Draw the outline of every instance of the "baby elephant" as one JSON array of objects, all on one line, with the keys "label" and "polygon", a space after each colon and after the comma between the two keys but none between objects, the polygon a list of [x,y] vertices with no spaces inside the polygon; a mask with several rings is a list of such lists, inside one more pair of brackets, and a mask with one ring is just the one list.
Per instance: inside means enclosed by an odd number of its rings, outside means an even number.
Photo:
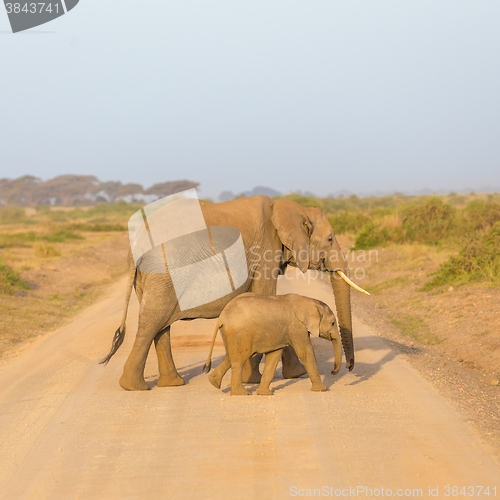
[{"label": "baby elephant", "polygon": [[304,365],[311,380],[313,391],[325,391],[326,387],[321,381],[312,346],[309,338],[310,334],[317,335],[327,340],[332,341],[335,355],[335,365],[332,375],[340,370],[342,352],[339,332],[335,316],[329,307],[321,301],[294,294],[275,296],[264,296],[251,293],[245,293],[233,299],[223,310],[217,323],[207,361],[202,371],[210,372],[212,351],[217,333],[220,328],[226,350],[226,357],[210,376],[209,380],[216,388],[220,388],[222,378],[231,366],[232,370],[231,395],[245,395],[249,394],[242,384],[242,367],[249,357],[258,353],[266,354],[264,371],[257,394],[264,395],[272,395],[269,387],[283,349],[290,344]]}]

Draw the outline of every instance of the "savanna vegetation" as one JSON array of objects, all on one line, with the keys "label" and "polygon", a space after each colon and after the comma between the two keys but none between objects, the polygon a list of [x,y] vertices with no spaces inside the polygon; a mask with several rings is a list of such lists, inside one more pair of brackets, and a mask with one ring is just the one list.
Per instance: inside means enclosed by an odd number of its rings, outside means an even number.
[{"label": "savanna vegetation", "polygon": [[500,285],[500,194],[478,194],[460,195],[452,193],[445,196],[406,196],[401,194],[379,197],[360,198],[356,196],[332,198],[315,198],[291,193],[285,197],[307,206],[318,206],[324,210],[337,234],[351,236],[354,241],[353,250],[361,250],[407,244],[423,244],[446,250],[452,254],[427,281],[422,290],[430,290],[440,286],[452,284],[456,286],[470,282]]},{"label": "savanna vegetation", "polygon": [[0,249],[10,249],[11,253],[22,248],[32,248],[36,257],[47,258],[60,256],[61,252],[57,244],[86,239],[85,233],[100,233],[123,232],[127,231],[127,220],[141,206],[120,201],[115,203],[102,203],[89,207],[78,207],[71,209],[55,208],[45,205],[40,205],[34,209],[27,209],[17,206],[0,207]]},{"label": "savanna vegetation", "polygon": [[65,322],[77,311],[94,301],[104,287],[125,272],[128,241],[127,220],[141,206],[122,202],[99,204],[87,207],[51,207],[43,204],[33,207],[21,207],[14,205],[0,207],[0,355],[27,340],[54,329]]},{"label": "savanna vegetation", "polygon": [[[500,194],[480,194],[436,196],[407,196],[400,194],[378,197],[358,197],[316,198],[291,193],[285,197],[307,206],[320,206],[327,215],[343,249],[350,252],[348,257],[352,275],[372,296],[353,294],[357,315],[369,322],[379,322],[387,328],[394,327],[410,342],[417,342],[443,351],[448,359],[454,359],[466,366],[494,373],[500,351],[496,349],[500,327],[497,304],[500,291]],[[143,205],[121,201],[90,206],[59,207],[40,205],[29,207],[9,205],[0,209],[0,354],[67,321],[78,310],[94,301],[104,287],[125,273],[128,244],[127,224],[129,217]],[[359,260],[360,256],[372,253],[378,257],[367,262]],[[470,344],[480,338],[479,348]]]},{"label": "savanna vegetation", "polygon": [[28,290],[29,286],[11,267],[7,265],[0,258],[0,293],[4,294],[11,295],[17,290]]},{"label": "savanna vegetation", "polygon": [[352,296],[356,315],[365,323],[374,327],[380,326],[379,334],[414,352],[426,352],[439,358],[438,369],[446,370],[454,380],[458,380],[459,366],[474,372],[482,391],[487,386],[500,387],[500,313],[500,194],[476,194],[460,195],[451,193],[445,196],[406,196],[399,194],[389,196],[360,198],[356,196],[321,199],[294,194],[285,196],[304,205],[321,207],[327,215],[342,247],[346,253],[354,280],[371,293],[370,297],[354,292]]}]

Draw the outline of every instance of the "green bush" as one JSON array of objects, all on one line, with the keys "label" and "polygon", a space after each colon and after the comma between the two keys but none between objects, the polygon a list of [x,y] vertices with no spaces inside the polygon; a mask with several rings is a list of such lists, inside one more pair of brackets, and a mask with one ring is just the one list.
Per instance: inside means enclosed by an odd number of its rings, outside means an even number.
[{"label": "green bush", "polygon": [[327,217],[333,229],[336,234],[357,233],[362,228],[366,225],[369,220],[368,216],[361,212],[354,212],[342,211],[338,213]]},{"label": "green bush", "polygon": [[57,250],[52,246],[44,243],[38,242],[39,243],[35,243],[34,248],[35,252],[35,256],[45,258],[56,257],[61,255],[59,251]]},{"label": "green bush", "polygon": [[443,202],[439,197],[432,197],[418,203],[406,206],[401,209],[400,214],[402,221],[403,239],[408,242],[415,242],[431,244],[436,244],[444,240],[448,239],[456,227],[456,217],[457,209],[450,205]]},{"label": "green bush", "polygon": [[492,227],[495,223],[500,221],[500,203],[491,201],[471,201],[463,211],[464,225],[464,233],[467,234],[474,231],[481,231]]},{"label": "green bush", "polygon": [[30,286],[16,274],[11,267],[7,265],[0,258],[0,292],[8,295],[12,295],[16,289],[21,289],[28,290]]},{"label": "green bush", "polygon": [[496,222],[489,230],[484,237],[478,235],[467,242],[458,255],[450,258],[440,266],[436,273],[432,274],[433,278],[423,286],[422,290],[430,290],[440,286],[452,284],[463,284],[469,282],[489,282],[500,284],[500,222]]},{"label": "green bush", "polygon": [[386,229],[376,226],[372,221],[367,222],[357,237],[354,246],[353,250],[364,250],[373,248],[383,246],[390,240],[388,232]]},{"label": "green bush", "polygon": [[410,243],[415,242],[435,245],[443,242],[457,239],[459,235],[459,220],[457,209],[436,197],[426,197],[415,203],[402,205],[396,210],[389,208],[375,207],[367,216],[370,220],[362,228],[355,241],[354,249],[368,249],[377,246],[382,246],[388,243]]}]

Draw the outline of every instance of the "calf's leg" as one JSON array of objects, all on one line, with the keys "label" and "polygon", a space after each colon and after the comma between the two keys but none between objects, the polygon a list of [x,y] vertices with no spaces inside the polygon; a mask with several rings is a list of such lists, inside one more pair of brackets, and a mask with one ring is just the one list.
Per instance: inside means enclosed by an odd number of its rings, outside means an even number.
[{"label": "calf's leg", "polygon": [[226,355],[224,359],[221,364],[217,366],[213,372],[209,376],[209,380],[212,385],[218,389],[220,389],[222,379],[231,366],[231,364],[228,356]]},{"label": "calf's leg", "polygon": [[310,378],[312,385],[312,391],[326,391],[327,389],[321,380],[315,357],[312,345],[309,340],[309,338],[305,346],[299,346],[301,347],[294,346],[296,354],[300,360],[304,365]]},{"label": "calf's leg", "polygon": [[257,395],[273,395],[269,388],[270,384],[273,380],[276,368],[283,350],[284,349],[279,349],[279,350],[268,353],[265,356],[265,366],[260,385],[257,391]]}]

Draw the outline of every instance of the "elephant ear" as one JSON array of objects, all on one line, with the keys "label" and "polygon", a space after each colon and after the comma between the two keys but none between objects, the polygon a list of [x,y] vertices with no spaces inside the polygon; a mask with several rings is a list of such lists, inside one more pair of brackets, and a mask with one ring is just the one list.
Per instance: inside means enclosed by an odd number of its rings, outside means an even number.
[{"label": "elephant ear", "polygon": [[272,222],[283,245],[289,249],[293,254],[296,263],[300,270],[305,273],[309,266],[309,238],[311,233],[312,225],[303,207],[297,203],[291,200],[275,200],[272,205],[273,212],[272,217]]},{"label": "elephant ear", "polygon": [[321,318],[322,320],[322,312],[319,305],[315,300],[299,296],[295,296],[293,302],[293,311],[297,319],[300,323],[304,324],[310,334],[313,336],[319,337]]}]

